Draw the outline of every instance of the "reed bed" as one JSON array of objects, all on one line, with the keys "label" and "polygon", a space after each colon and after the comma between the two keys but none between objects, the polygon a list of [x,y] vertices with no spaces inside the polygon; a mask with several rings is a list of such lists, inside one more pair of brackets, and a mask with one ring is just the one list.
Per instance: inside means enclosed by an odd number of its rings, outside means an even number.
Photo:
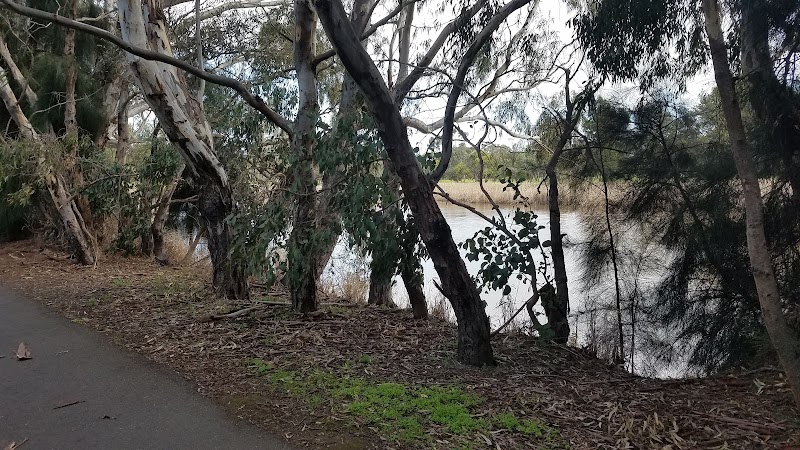
[{"label": "reed bed", "polygon": [[[164,237],[164,253],[168,260],[173,264],[180,264],[184,263],[184,259],[189,251],[192,238],[188,233],[182,230],[165,230]],[[195,250],[194,254],[186,262],[191,264],[203,261],[206,265],[210,265],[208,249],[207,249],[204,238],[201,243]]]},{"label": "reed bed", "polygon": [[[587,184],[578,186],[578,185],[564,184],[559,186],[559,204],[562,209],[569,210],[593,210],[604,207],[604,196],[602,185]],[[482,206],[491,204],[482,190],[478,182],[457,182],[443,181],[438,184],[453,200],[475,206]],[[522,204],[523,198],[514,199],[514,190],[505,188],[505,184],[495,181],[487,181],[483,184],[486,191],[499,206],[510,207]],[[527,182],[520,186],[521,194],[525,196],[528,207],[536,209],[547,209],[548,205],[547,196],[547,186],[543,185],[539,191],[537,182]],[[612,182],[609,186],[609,197],[613,201],[622,197],[622,188]],[[448,202],[444,197],[437,195],[437,201]]]}]

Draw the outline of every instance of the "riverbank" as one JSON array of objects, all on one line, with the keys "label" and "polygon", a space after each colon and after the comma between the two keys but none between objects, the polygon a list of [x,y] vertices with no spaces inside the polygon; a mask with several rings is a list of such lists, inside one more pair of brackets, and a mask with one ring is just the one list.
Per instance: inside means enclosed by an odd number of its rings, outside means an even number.
[{"label": "riverbank", "polygon": [[208,285],[208,268],[165,268],[145,259],[110,256],[94,268],[79,267],[59,258],[53,250],[43,253],[29,243],[0,244],[0,283],[38,300],[76,322],[108,335],[109,339],[179,373],[242,419],[283,435],[292,445],[336,449],[573,448],[661,448],[671,444],[675,448],[785,448],[800,445],[800,423],[788,389],[779,373],[769,369],[701,380],[651,380],[630,375],[577,349],[542,343],[524,335],[502,334],[494,342],[498,368],[467,368],[455,362],[455,327],[441,320],[414,321],[409,311],[378,309],[329,297],[319,313],[304,315],[292,312],[282,291],[254,292],[252,303],[223,301],[213,296]]},{"label": "riverbank", "polygon": [[[583,186],[572,185],[565,183],[559,186],[559,205],[562,210],[601,210],[604,206],[605,200],[602,185],[587,184]],[[475,206],[483,206],[491,204],[477,181],[455,182],[451,181],[442,181],[438,184],[453,200]],[[528,181],[520,186],[521,194],[525,197],[528,207],[532,209],[544,210],[548,209],[547,185],[543,185],[538,190],[538,182]],[[510,189],[504,189],[506,185],[497,181],[485,181],[483,187],[500,207],[513,207],[521,204],[522,199],[514,197],[514,191]],[[621,191],[617,185],[612,183],[609,187],[609,197],[613,200],[621,198]],[[443,196],[437,195],[437,200],[443,202],[447,201]]]}]

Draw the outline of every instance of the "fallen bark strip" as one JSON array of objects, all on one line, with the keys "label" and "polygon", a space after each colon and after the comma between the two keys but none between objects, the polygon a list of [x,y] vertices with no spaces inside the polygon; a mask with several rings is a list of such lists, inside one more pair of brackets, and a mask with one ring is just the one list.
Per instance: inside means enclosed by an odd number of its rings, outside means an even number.
[{"label": "fallen bark strip", "polygon": [[275,301],[262,301],[257,304],[249,306],[223,314],[216,314],[209,316],[207,321],[230,319],[234,319],[248,314],[254,311],[265,308],[267,306],[292,306],[288,303]]},{"label": "fallen bark strip", "polygon": [[767,433],[786,430],[785,428],[778,425],[757,423],[741,419],[724,416],[719,416],[717,417],[713,417],[714,420],[728,423],[734,425],[738,428],[751,431],[761,431]]}]

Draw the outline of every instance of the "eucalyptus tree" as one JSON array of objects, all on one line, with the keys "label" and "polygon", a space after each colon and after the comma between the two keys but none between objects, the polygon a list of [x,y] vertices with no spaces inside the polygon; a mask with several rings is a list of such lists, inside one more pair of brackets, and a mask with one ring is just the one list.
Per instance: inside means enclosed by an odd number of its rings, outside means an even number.
[{"label": "eucalyptus tree", "polygon": [[[98,148],[91,145],[90,141],[97,141],[111,117],[101,105],[107,84],[116,74],[113,56],[102,42],[86,36],[77,36],[62,29],[43,27],[41,22],[17,20],[15,16],[8,16],[0,30],[0,55],[21,95],[16,101],[11,100],[11,85],[6,83],[6,109],[21,138],[30,140],[42,148],[37,156],[40,177],[50,192],[55,210],[60,218],[53,223],[63,234],[70,250],[81,263],[94,264],[99,254],[113,243],[114,233],[104,233],[106,215],[93,210],[83,190],[88,183],[84,180],[85,162],[97,156]],[[91,15],[98,10],[94,5],[77,2],[68,4],[68,13]],[[43,1],[38,4],[43,8],[55,10],[59,5],[48,1]]]},{"label": "eucalyptus tree", "polygon": [[[460,256],[449,227],[434,198],[431,182],[420,166],[410,143],[399,105],[422,75],[449,35],[486,6],[482,1],[468,6],[439,36],[427,53],[406,78],[399,82],[391,93],[377,66],[361,43],[349,22],[341,1],[317,0],[314,4],[327,35],[347,71],[357,83],[373,115],[388,155],[400,180],[404,196],[412,212],[422,239],[440,277],[443,291],[453,307],[458,323],[458,358],[464,363],[475,365],[493,364],[493,357],[489,339],[489,323],[479,293]],[[511,13],[527,5],[530,1],[518,0],[506,4],[489,19],[472,40],[462,60],[450,94],[452,104],[458,99],[466,73],[477,54],[494,32]],[[450,105],[446,113],[445,125],[452,133],[452,109],[454,105]],[[443,168],[434,172],[440,176],[444,171],[451,147],[444,146]]]}]

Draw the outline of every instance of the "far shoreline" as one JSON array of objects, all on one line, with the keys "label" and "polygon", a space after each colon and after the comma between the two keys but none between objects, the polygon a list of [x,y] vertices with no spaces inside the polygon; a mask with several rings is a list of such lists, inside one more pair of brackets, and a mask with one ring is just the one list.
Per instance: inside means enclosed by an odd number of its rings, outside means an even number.
[{"label": "far shoreline", "polygon": [[[523,183],[520,187],[521,194],[527,197],[527,202],[520,198],[514,199],[514,191],[510,189],[504,189],[506,185],[498,181],[484,181],[483,186],[498,206],[505,207],[527,206],[528,208],[548,210],[547,187],[545,183],[538,191],[539,181],[530,181]],[[565,183],[559,186],[559,207],[564,210],[592,210],[603,207],[604,203],[603,191],[590,185],[576,186]],[[491,202],[486,197],[478,181],[441,181],[437,184],[455,201],[473,206],[491,206]],[[609,194],[612,200],[618,196],[619,192],[615,184],[609,184]],[[435,199],[441,203],[452,203],[442,196],[437,194]]]}]

